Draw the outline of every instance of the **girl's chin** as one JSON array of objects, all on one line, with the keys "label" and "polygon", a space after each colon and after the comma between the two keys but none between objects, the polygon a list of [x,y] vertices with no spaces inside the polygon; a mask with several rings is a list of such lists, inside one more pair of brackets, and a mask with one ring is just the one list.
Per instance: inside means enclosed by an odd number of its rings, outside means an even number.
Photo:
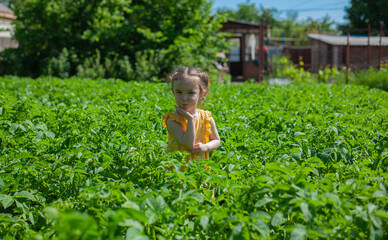
[{"label": "girl's chin", "polygon": [[182,107],[182,105],[179,107],[186,111],[190,111],[193,109],[191,107],[186,105],[186,106],[183,105]]}]

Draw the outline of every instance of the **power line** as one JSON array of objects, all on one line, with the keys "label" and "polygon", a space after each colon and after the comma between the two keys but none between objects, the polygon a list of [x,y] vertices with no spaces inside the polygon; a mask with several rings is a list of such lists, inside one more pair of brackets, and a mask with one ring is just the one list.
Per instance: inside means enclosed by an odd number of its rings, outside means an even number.
[{"label": "power line", "polygon": [[342,8],[335,7],[337,8],[313,8],[297,9],[287,9],[277,10],[280,12],[302,12],[311,11],[309,12],[316,11],[320,11],[331,10],[329,11],[338,10],[345,10]]},{"label": "power line", "polygon": [[304,11],[313,11],[332,10],[336,10],[343,9],[343,8],[336,7],[332,7],[330,6],[337,5],[344,2],[343,0],[338,1],[334,3],[333,2],[329,3],[327,3],[324,5],[320,6],[316,6],[312,8],[307,8],[295,9],[295,7],[297,7],[306,4],[304,3],[315,1],[313,0],[306,0],[308,1],[303,1],[303,2],[292,7],[290,7],[286,9],[281,9],[277,11],[282,12],[289,12],[293,11],[297,12]]},{"label": "power line", "polygon": [[298,7],[305,4],[306,3],[314,1],[315,0],[307,0],[299,4],[295,5],[289,8],[292,9],[296,7]]}]

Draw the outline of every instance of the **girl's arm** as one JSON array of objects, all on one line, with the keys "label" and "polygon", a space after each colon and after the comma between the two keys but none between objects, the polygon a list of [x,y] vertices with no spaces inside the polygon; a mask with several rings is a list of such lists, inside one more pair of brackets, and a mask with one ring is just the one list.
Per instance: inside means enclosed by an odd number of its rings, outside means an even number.
[{"label": "girl's arm", "polygon": [[181,125],[169,119],[167,119],[167,128],[170,134],[177,140],[179,144],[185,147],[188,151],[192,150],[194,145],[195,135],[194,117],[189,113],[177,107],[178,112],[179,112],[186,117],[187,121],[186,133],[183,129]]},{"label": "girl's arm", "polygon": [[220,145],[220,138],[218,132],[216,128],[216,126],[215,122],[213,118],[211,118],[209,124],[210,122],[212,134],[210,134],[209,138],[209,142],[204,145],[207,145],[208,151],[212,151],[217,149]]},{"label": "girl's arm", "polygon": [[188,152],[195,153],[200,153],[205,152],[212,151],[216,149],[220,146],[220,139],[216,126],[215,122],[213,118],[211,118],[209,124],[210,122],[212,134],[210,135],[209,136],[209,142],[205,144],[204,144],[200,142],[195,142],[193,147],[191,151]]}]

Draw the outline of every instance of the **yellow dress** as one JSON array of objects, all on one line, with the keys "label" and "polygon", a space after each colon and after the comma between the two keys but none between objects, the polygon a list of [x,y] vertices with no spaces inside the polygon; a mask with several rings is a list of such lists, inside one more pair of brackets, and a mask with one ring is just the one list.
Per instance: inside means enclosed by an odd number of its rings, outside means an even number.
[{"label": "yellow dress", "polygon": [[[197,109],[197,115],[194,120],[195,132],[195,141],[199,141],[205,144],[209,141],[209,137],[211,134],[211,127],[210,122],[211,116],[211,112],[200,109]],[[167,128],[167,119],[174,121],[181,125],[184,131],[186,131],[187,125],[187,119],[178,113],[173,113],[169,112],[165,115],[163,115],[163,126]],[[178,143],[176,139],[167,132],[168,141],[167,152],[182,151],[186,151],[186,148]],[[192,153],[186,156],[186,160],[205,160],[209,159],[209,152],[205,152],[203,153]]]}]

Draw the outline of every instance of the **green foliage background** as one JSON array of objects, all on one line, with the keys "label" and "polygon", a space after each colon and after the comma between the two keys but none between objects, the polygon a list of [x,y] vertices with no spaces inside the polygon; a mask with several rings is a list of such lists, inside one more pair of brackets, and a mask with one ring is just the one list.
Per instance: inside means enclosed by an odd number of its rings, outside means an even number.
[{"label": "green foliage background", "polygon": [[127,80],[139,78],[146,80],[157,79],[163,77],[178,65],[196,66],[203,68],[211,68],[217,52],[226,49],[226,44],[222,33],[216,32],[221,26],[222,17],[211,16],[211,3],[205,0],[163,0],[159,1],[147,0],[142,1],[108,0],[89,1],[85,0],[76,1],[60,0],[27,0],[23,8],[15,8],[15,14],[17,15],[15,36],[21,46],[17,49],[9,49],[0,54],[0,73],[36,77],[42,75],[50,75],[65,77],[76,75],[84,77],[115,77]]},{"label": "green foliage background", "polygon": [[[166,154],[166,129],[162,127],[162,115],[173,110],[174,101],[168,84],[107,80],[40,78],[34,79],[16,78],[0,78],[0,229],[0,235],[7,239],[126,239],[248,239],[386,239],[388,235],[387,167],[388,163],[388,96],[386,92],[353,85],[297,84],[278,86],[263,84],[218,85],[212,82],[209,97],[204,107],[212,112],[218,128],[222,143],[207,162],[211,169],[205,171],[203,162],[191,162],[187,171],[179,172],[184,157],[182,153]],[[213,200],[211,188],[216,196]]]},{"label": "green foliage background", "polygon": [[388,2],[383,0],[373,0],[375,1],[367,0],[351,0],[350,3],[351,4],[346,10],[347,14],[346,18],[350,20],[350,27],[357,28],[367,28],[369,23],[373,29],[379,29],[381,21],[385,27],[388,26],[388,17],[387,12],[388,6]]}]

